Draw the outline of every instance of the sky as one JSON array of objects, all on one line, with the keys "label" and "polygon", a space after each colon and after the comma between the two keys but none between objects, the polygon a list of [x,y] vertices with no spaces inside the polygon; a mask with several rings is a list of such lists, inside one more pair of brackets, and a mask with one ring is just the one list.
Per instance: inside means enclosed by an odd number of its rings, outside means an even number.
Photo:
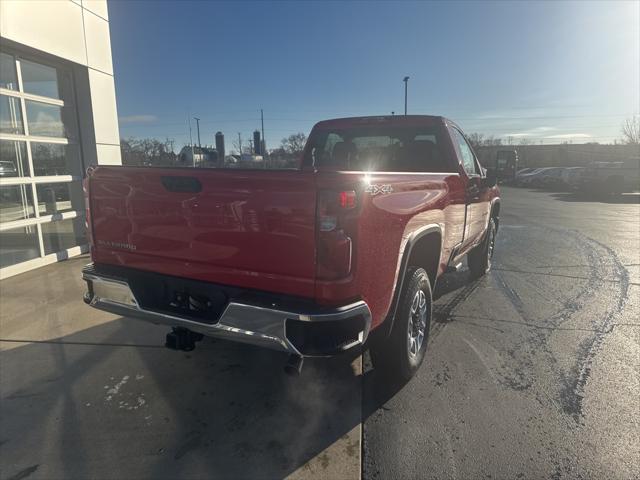
[{"label": "sky", "polygon": [[345,116],[402,114],[404,107],[404,76],[408,76],[408,113],[443,115],[457,122],[466,131],[538,143],[585,142],[610,143],[619,138],[622,121],[640,113],[640,2],[388,2],[238,2],[111,0],[109,6],[110,27],[121,137],[173,139],[177,150],[189,141],[189,118],[200,117],[201,144],[212,144],[215,131],[223,131],[229,146],[239,131],[246,140],[260,124],[260,109],[264,109],[265,137],[269,149],[277,147],[282,138],[299,131],[307,133],[318,120]]}]

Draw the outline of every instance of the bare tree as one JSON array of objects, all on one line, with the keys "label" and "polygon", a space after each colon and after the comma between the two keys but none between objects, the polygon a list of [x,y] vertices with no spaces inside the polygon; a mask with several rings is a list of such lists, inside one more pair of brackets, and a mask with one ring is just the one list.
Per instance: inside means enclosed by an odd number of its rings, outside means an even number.
[{"label": "bare tree", "polygon": [[126,139],[121,139],[121,146],[122,160],[124,165],[171,165],[175,164],[177,156],[173,151],[173,140],[167,139],[163,142],[153,138],[139,139],[131,137]]},{"label": "bare tree", "polygon": [[636,145],[640,144],[640,116],[635,116],[629,119],[626,119],[622,126],[621,130],[623,137],[623,141],[627,144],[632,145]]},{"label": "bare tree", "polygon": [[232,139],[232,150],[228,153],[236,155],[241,155],[247,152],[245,152],[246,148],[246,146],[243,142],[241,133],[239,132],[238,131],[237,138]]},{"label": "bare tree", "polygon": [[492,135],[486,138],[483,143],[486,146],[498,146],[502,145],[502,140],[501,138],[497,138]]},{"label": "bare tree", "polygon": [[467,134],[467,138],[472,147],[472,148],[477,149],[476,148],[481,146],[484,145],[484,136],[483,134],[474,132],[468,135]]},{"label": "bare tree", "polygon": [[475,132],[465,136],[471,145],[474,149],[481,146],[498,146],[502,145],[502,139],[494,137],[493,135],[487,136],[480,133]]},{"label": "bare tree", "polygon": [[283,149],[288,153],[294,154],[298,154],[303,151],[304,147],[306,143],[306,135],[300,131],[299,133],[293,134],[286,138],[282,139],[281,144]]}]

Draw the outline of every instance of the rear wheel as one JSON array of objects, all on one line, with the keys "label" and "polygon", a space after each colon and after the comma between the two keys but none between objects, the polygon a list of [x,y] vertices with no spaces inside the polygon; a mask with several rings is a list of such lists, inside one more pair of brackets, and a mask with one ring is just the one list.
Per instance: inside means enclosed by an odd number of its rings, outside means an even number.
[{"label": "rear wheel", "polygon": [[473,249],[467,256],[468,264],[470,270],[473,277],[478,278],[486,274],[490,270],[495,243],[496,229],[496,224],[494,218],[490,218],[485,238],[482,243]]},{"label": "rear wheel", "polygon": [[370,354],[375,368],[391,378],[406,382],[413,376],[423,362],[426,350],[430,327],[432,312],[432,293],[428,275],[424,269],[416,267],[409,267],[406,276],[392,330],[387,338],[377,342],[371,346]]}]

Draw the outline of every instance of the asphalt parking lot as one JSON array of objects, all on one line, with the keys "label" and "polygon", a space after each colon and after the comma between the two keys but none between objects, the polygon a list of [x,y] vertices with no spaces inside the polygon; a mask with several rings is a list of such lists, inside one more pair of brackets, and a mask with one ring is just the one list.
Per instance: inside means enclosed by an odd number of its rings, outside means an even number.
[{"label": "asphalt parking lot", "polygon": [[4,479],[103,478],[498,478],[639,478],[640,470],[640,206],[636,195],[593,201],[568,194],[505,188],[493,271],[480,281],[471,281],[466,271],[446,275],[439,283],[427,361],[408,385],[390,385],[376,376],[364,354],[307,362],[300,378],[283,375],[284,355],[220,341],[206,340],[192,353],[176,352],[162,348],[165,329],[92,310],[82,302],[83,283],[78,275],[87,258],[76,258],[0,282],[0,477]]}]

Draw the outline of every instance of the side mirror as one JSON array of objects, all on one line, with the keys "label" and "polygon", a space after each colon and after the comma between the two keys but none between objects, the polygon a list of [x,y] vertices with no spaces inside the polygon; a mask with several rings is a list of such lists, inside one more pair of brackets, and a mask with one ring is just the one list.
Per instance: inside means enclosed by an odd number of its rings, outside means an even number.
[{"label": "side mirror", "polygon": [[484,180],[485,186],[490,188],[496,186],[498,182],[497,173],[495,169],[490,168],[486,170],[486,175]]}]

